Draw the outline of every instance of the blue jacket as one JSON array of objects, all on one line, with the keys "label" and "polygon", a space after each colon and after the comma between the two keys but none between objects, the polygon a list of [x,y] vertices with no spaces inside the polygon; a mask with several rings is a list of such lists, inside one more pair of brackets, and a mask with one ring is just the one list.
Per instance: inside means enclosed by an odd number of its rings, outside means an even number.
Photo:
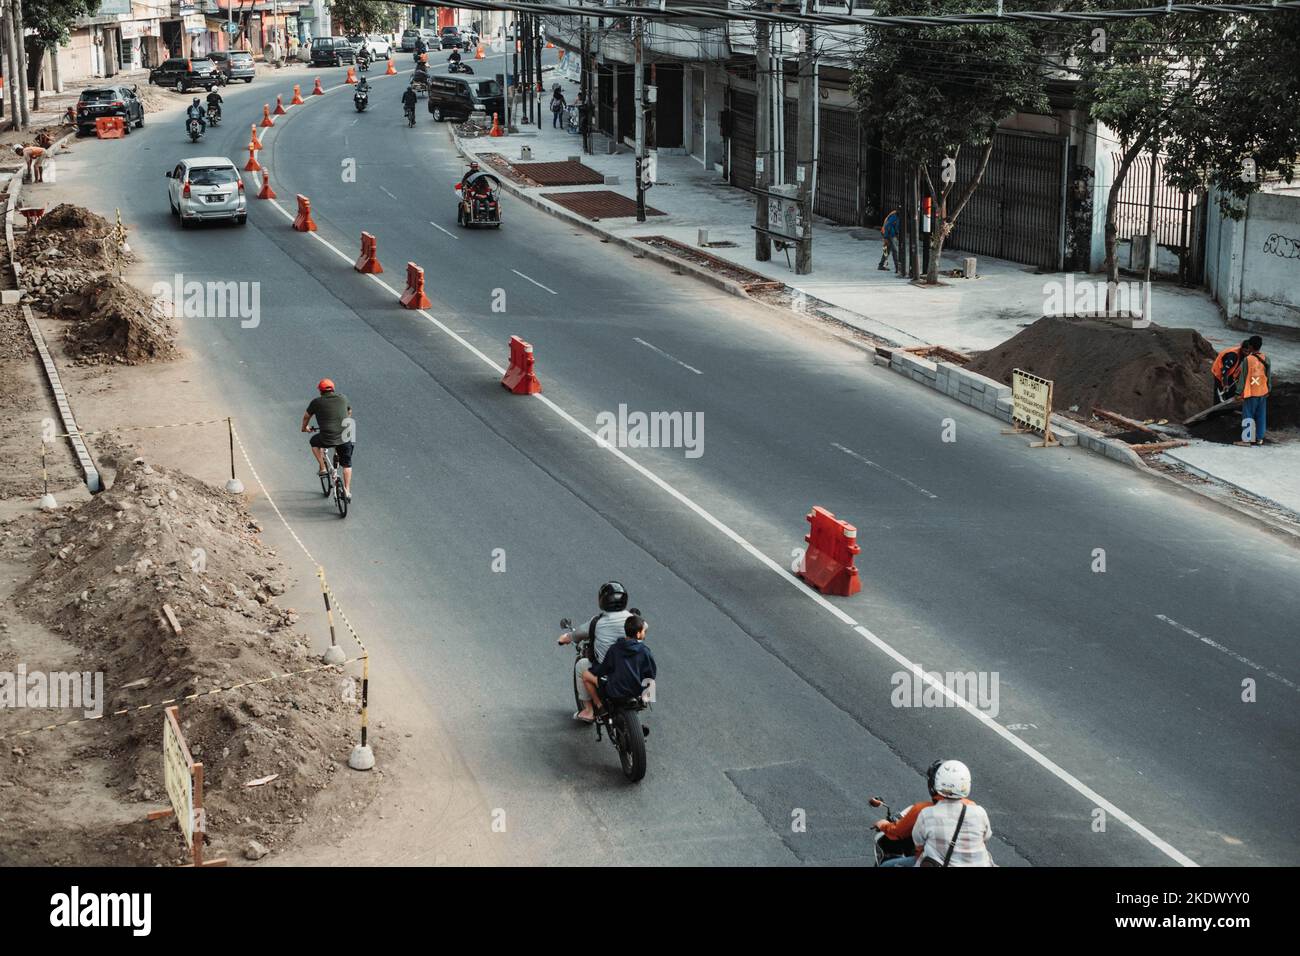
[{"label": "blue jacket", "polygon": [[657,668],[649,647],[642,641],[622,636],[607,652],[603,660],[593,665],[590,670],[598,678],[603,678],[602,689],[603,696],[619,699],[633,698],[643,693],[646,679],[655,679]]},{"label": "blue jacket", "polygon": [[887,239],[897,237],[899,232],[899,221],[897,213],[895,212],[889,215],[884,222],[881,230],[883,237]]}]

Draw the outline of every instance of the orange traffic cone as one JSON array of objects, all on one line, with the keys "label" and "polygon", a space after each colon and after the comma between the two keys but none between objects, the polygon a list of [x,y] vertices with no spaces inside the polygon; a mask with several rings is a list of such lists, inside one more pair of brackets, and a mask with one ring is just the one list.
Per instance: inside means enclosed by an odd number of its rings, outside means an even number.
[{"label": "orange traffic cone", "polygon": [[397,71],[396,71],[394,62],[390,56],[387,62],[387,66],[385,74],[389,76],[396,75]]},{"label": "orange traffic cone", "polygon": [[350,84],[356,84],[356,79],[353,67],[348,67],[347,73],[345,79],[345,83]]},{"label": "orange traffic cone", "polygon": [[271,127],[275,124],[271,117],[269,104],[264,104],[264,114],[260,125],[263,127]]},{"label": "orange traffic cone", "polygon": [[261,189],[257,195],[258,199],[276,199],[278,195],[270,188],[269,181],[269,171],[262,170],[262,185]]},{"label": "orange traffic cone", "polygon": [[256,151],[250,142],[249,149],[249,158],[247,164],[242,168],[246,171],[260,172],[262,169],[256,158]]},{"label": "orange traffic cone", "polygon": [[322,88],[319,77],[315,79],[314,88],[311,95],[324,95],[324,91]]},{"label": "orange traffic cone", "polygon": [[256,124],[251,124],[250,127],[251,134],[250,147],[255,150],[261,150],[263,146],[257,135],[257,128]]},{"label": "orange traffic cone", "polygon": [[290,105],[303,105],[304,101],[302,98],[300,90],[300,85],[295,84],[293,88],[294,94]]},{"label": "orange traffic cone", "polygon": [[274,111],[274,115],[284,115],[288,112],[283,108],[282,95],[277,95],[277,105]]},{"label": "orange traffic cone", "polygon": [[500,125],[499,118],[499,114],[494,112],[493,115],[493,125],[488,136],[496,137],[500,137],[505,135]]},{"label": "orange traffic cone", "polygon": [[476,47],[475,59],[484,59],[485,57],[484,47],[481,43]]}]

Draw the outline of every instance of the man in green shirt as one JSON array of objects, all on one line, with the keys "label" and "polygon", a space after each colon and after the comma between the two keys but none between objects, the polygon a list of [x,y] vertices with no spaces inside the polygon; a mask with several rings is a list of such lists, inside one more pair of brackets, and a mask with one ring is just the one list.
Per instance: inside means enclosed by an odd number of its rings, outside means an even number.
[{"label": "man in green shirt", "polygon": [[336,392],[332,380],[325,378],[318,383],[319,396],[311,401],[302,417],[301,432],[308,432],[311,418],[316,417],[317,427],[309,443],[318,466],[318,475],[324,477],[327,473],[324,448],[335,448],[338,464],[343,470],[343,479],[346,498],[351,499],[352,461],[354,446],[354,423],[351,418],[352,410],[347,397]]}]

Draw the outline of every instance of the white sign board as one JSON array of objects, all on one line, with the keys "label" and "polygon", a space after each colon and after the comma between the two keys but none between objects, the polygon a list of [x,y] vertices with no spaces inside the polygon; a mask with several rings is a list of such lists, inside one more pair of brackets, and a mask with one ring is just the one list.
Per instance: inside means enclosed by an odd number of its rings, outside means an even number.
[{"label": "white sign board", "polygon": [[1012,423],[1050,437],[1050,420],[1052,412],[1052,382],[1020,369],[1014,369],[1012,373]]}]

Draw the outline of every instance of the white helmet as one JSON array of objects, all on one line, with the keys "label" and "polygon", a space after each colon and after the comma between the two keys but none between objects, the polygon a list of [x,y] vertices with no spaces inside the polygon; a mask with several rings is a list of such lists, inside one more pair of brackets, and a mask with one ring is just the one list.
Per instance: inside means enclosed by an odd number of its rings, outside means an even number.
[{"label": "white helmet", "polygon": [[945,760],[935,773],[934,782],[934,790],[941,796],[947,799],[963,799],[969,797],[971,790],[971,774],[969,769],[964,763],[954,760]]}]

